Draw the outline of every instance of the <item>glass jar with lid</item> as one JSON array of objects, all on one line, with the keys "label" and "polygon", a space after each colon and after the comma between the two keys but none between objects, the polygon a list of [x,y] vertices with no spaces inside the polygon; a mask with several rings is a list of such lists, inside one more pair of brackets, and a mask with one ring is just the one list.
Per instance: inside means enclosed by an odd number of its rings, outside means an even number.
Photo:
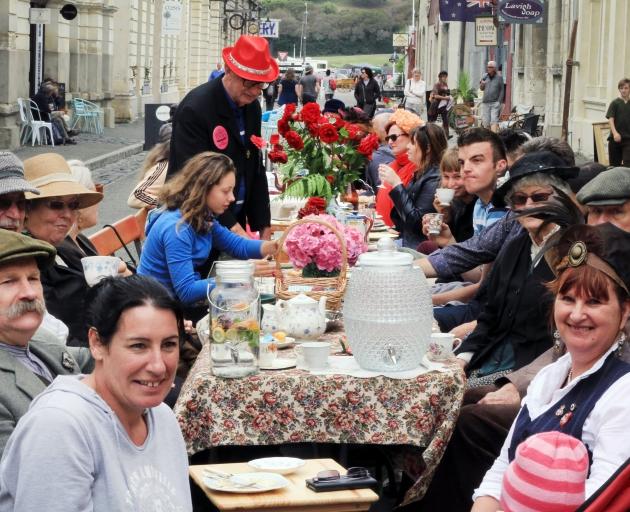
[{"label": "glass jar with lid", "polygon": [[215,286],[209,288],[208,294],[210,315],[210,355],[213,374],[220,377],[233,378],[246,376],[258,372],[258,353],[260,333],[260,298],[254,278],[254,263],[247,261],[230,260],[216,262],[215,267],[216,271]]},{"label": "glass jar with lid", "polygon": [[429,286],[421,269],[413,266],[413,257],[408,253],[398,251],[391,239],[383,239],[378,242],[378,251],[362,254],[353,270],[344,299],[343,316],[347,339],[357,362],[364,369],[376,371],[400,371],[413,369],[419,366],[426,350],[431,332],[433,319],[431,298]]}]

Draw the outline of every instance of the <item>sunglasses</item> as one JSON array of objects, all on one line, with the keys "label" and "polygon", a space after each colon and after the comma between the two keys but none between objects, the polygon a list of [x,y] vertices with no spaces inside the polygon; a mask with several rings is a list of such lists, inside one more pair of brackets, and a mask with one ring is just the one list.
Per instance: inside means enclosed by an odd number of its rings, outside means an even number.
[{"label": "sunglasses", "polygon": [[66,208],[72,211],[79,210],[81,206],[79,200],[74,200],[67,202],[60,200],[37,200],[38,204],[42,204],[48,208],[54,211],[61,211]]},{"label": "sunglasses", "polygon": [[243,79],[241,78],[242,81],[244,86],[249,89],[257,87],[262,89],[266,89],[269,85],[269,83],[267,82],[260,82],[249,80]]},{"label": "sunglasses", "polygon": [[26,206],[26,199],[22,198],[21,199],[17,199],[6,197],[0,197],[0,211],[5,211],[10,209],[13,204],[21,211],[25,210]]},{"label": "sunglasses", "polygon": [[526,205],[527,199],[531,199],[533,203],[538,203],[547,201],[553,194],[552,192],[539,192],[531,195],[520,193],[516,193],[511,196],[510,202],[515,206],[521,206]]},{"label": "sunglasses", "polygon": [[368,469],[363,467],[352,467],[347,470],[347,474],[342,476],[337,470],[327,470],[318,472],[314,480],[315,481],[331,481],[343,479],[356,479],[365,478],[370,476]]},{"label": "sunglasses", "polygon": [[385,137],[385,140],[388,141],[394,142],[400,137],[404,137],[402,136],[408,137],[408,135],[403,133],[401,134],[392,134]]}]

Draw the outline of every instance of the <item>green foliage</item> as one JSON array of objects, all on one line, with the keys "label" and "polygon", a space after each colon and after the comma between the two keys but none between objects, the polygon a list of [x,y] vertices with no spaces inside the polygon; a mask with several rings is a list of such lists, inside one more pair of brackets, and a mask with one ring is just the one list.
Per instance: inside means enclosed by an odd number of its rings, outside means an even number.
[{"label": "green foliage", "polygon": [[462,101],[463,102],[469,102],[473,101],[477,96],[477,91],[471,87],[471,82],[470,77],[468,73],[462,70],[459,75],[456,89],[451,91],[456,102]]},{"label": "green foliage", "polygon": [[[402,30],[407,26],[411,13],[411,6],[408,0],[320,0],[308,2],[308,24],[306,32],[306,51],[308,56],[317,55],[323,56],[330,55],[375,54],[392,53],[392,33]],[[304,11],[304,0],[263,0],[263,5],[270,17],[280,19],[280,37],[274,43],[275,49],[292,52],[294,46],[299,51]]]}]

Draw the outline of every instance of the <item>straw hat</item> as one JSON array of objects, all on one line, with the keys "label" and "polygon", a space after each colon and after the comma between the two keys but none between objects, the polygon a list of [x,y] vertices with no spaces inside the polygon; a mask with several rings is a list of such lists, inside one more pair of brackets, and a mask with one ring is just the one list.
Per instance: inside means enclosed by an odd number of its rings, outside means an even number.
[{"label": "straw hat", "polygon": [[264,37],[243,35],[238,39],[233,47],[228,47],[224,48],[222,53],[225,63],[235,74],[244,79],[259,82],[271,82],[275,80],[279,73],[279,68],[277,62],[271,56],[267,40]]},{"label": "straw hat", "polygon": [[73,177],[69,165],[63,157],[55,153],[46,153],[28,159],[24,161],[25,178],[40,191],[40,195],[36,196],[28,191],[25,195],[27,199],[70,196],[77,196],[81,209],[91,206],[101,201],[104,196],[100,193],[91,191],[82,185]]}]

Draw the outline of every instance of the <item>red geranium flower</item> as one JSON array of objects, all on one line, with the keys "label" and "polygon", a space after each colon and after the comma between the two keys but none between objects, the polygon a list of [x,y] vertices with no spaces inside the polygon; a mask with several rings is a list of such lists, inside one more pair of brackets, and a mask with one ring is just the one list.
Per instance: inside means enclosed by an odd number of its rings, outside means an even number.
[{"label": "red geranium flower", "polygon": [[312,137],[318,137],[319,135],[319,127],[320,126],[315,123],[309,123],[311,124],[306,124],[306,127]]},{"label": "red geranium flower", "polygon": [[271,161],[275,163],[287,163],[288,159],[288,157],[287,153],[282,150],[279,150],[275,149],[269,153],[268,156]]},{"label": "red geranium flower", "polygon": [[373,152],[379,147],[379,142],[377,134],[369,134],[362,139],[357,148],[358,152],[364,155],[371,160]]},{"label": "red geranium flower", "polygon": [[308,124],[318,122],[321,112],[319,105],[315,102],[311,102],[303,106],[301,112],[301,117],[304,122]]},{"label": "red geranium flower", "polygon": [[328,124],[319,127],[319,136],[323,143],[331,143],[335,142],[339,140],[339,134],[337,130],[334,125]]},{"label": "red geranium flower", "polygon": [[359,140],[361,137],[362,133],[362,129],[358,126],[354,124],[346,124],[345,128],[348,132],[348,138],[351,140]]},{"label": "red geranium flower", "polygon": [[280,143],[280,135],[277,133],[275,133],[270,136],[270,140],[269,141],[271,145],[276,145]]},{"label": "red geranium flower", "polygon": [[296,110],[296,104],[292,103],[290,103],[285,105],[284,113],[283,114],[283,118],[287,119],[291,117],[292,115]]},{"label": "red geranium flower", "polygon": [[266,141],[262,138],[255,135],[251,135],[250,139],[251,141],[257,148],[262,149],[266,146]]},{"label": "red geranium flower", "polygon": [[288,120],[284,118],[281,118],[278,122],[278,131],[280,135],[285,136],[286,133],[291,129]]},{"label": "red geranium flower", "polygon": [[304,146],[304,142],[301,136],[294,130],[289,130],[291,131],[286,132],[284,136],[285,139],[289,145],[291,147],[296,150],[301,150]]}]

